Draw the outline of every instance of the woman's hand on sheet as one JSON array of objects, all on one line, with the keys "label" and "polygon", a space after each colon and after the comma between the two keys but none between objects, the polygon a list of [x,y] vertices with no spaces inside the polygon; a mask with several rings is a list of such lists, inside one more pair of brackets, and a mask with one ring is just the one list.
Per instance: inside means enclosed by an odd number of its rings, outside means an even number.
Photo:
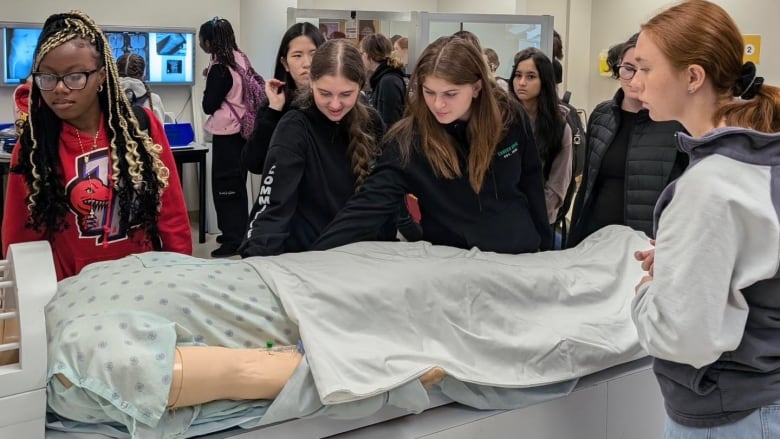
[{"label": "woman's hand on sheet", "polygon": [[[654,263],[654,259],[655,251],[653,247],[651,249],[643,251],[636,251],[634,254],[635,259],[641,262],[641,268],[646,271],[647,271],[650,276],[653,276]],[[654,246],[655,244],[655,240],[650,240],[650,244]]]},{"label": "woman's hand on sheet", "polygon": [[265,88],[266,95],[269,101],[269,107],[277,111],[281,111],[284,106],[286,97],[285,98],[283,86],[285,85],[285,82],[279,80],[274,78],[266,81]]},{"label": "woman's hand on sheet", "polygon": [[[637,294],[639,290],[644,284],[653,280],[654,271],[654,261],[655,251],[653,247],[651,249],[643,251],[636,251],[634,255],[635,259],[641,262],[641,268],[649,273],[645,276],[641,280],[634,289]],[[650,240],[650,244],[654,246],[655,244],[655,240]]]}]

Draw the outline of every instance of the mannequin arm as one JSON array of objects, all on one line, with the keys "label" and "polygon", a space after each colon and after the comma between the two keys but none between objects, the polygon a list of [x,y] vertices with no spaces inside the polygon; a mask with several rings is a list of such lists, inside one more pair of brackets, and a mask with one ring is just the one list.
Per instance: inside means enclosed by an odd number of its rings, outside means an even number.
[{"label": "mannequin arm", "polygon": [[[238,349],[210,346],[178,346],[175,350],[175,358],[172,384],[169,392],[168,407],[174,409],[220,400],[271,399],[275,398],[293,374],[302,359],[302,354],[293,347],[288,350]],[[419,378],[423,386],[428,387],[441,381],[444,375],[442,368],[433,368]],[[72,383],[61,374],[55,374],[56,378],[69,389]]]}]

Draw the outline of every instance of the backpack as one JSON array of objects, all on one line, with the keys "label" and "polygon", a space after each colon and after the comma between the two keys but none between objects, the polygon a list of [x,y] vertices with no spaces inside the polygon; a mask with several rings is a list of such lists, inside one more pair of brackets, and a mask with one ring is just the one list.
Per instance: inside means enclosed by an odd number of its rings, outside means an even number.
[{"label": "backpack", "polygon": [[249,139],[253,133],[257,111],[265,99],[265,81],[253,68],[247,56],[242,52],[233,52],[240,54],[244,62],[244,68],[236,61],[237,71],[242,81],[242,101],[246,109],[243,115],[239,116],[238,113],[232,105],[228,104],[233,114],[239,122],[241,138]]},{"label": "backpack", "polygon": [[140,97],[135,96],[135,92],[128,88],[124,91],[127,97],[132,106],[136,106],[143,107],[146,102],[149,98],[149,93],[146,93]]},{"label": "backpack", "polygon": [[579,176],[583,173],[585,158],[585,154],[587,147],[586,143],[587,141],[586,132],[584,126],[576,108],[569,103],[571,93],[567,91],[561,101],[561,104],[569,109],[566,120],[572,131],[572,143],[574,159],[574,165],[573,176]]}]

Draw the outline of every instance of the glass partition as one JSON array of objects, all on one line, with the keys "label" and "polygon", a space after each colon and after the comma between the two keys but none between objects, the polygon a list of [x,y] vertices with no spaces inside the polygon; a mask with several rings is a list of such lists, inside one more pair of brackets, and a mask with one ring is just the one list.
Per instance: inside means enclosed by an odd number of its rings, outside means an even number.
[{"label": "glass partition", "polygon": [[288,8],[288,27],[299,22],[309,22],[319,27],[322,32],[329,38],[342,37],[356,41],[360,41],[364,36],[374,33],[381,33],[389,38],[395,35],[409,37],[411,17],[411,13],[372,11],[359,11]]},{"label": "glass partition", "polygon": [[518,51],[530,47],[536,47],[548,54],[552,55],[553,25],[553,17],[548,15],[542,16],[479,14],[453,14],[418,12],[412,12],[412,25],[415,31],[415,38],[410,39],[410,51],[409,72],[413,69],[417,58],[428,44],[440,37],[450,35],[461,30],[467,30],[477,35],[483,48],[493,48],[499,56],[500,62],[498,73],[501,77],[508,78],[511,72],[514,56]]}]

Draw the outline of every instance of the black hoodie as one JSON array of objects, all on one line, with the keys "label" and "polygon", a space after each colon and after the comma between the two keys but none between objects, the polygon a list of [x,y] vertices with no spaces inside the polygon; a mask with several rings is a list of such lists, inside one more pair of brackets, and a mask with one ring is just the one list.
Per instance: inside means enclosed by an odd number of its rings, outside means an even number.
[{"label": "black hoodie", "polygon": [[404,75],[402,71],[389,65],[387,61],[383,61],[378,66],[372,75],[369,81],[372,90],[369,97],[369,102],[379,113],[385,124],[388,128],[403,117],[405,105],[406,86],[404,79]]},{"label": "black hoodie", "polygon": [[[349,136],[345,124],[332,122],[315,107],[300,110],[290,109],[280,120],[273,134],[265,164],[261,189],[250,219],[249,229],[239,250],[243,257],[273,255],[290,252],[306,251],[354,193],[356,179],[348,152]],[[395,229],[393,222],[386,227],[379,227],[371,239],[392,239]],[[384,125],[375,111],[370,110],[373,121],[372,128],[379,143],[384,132]]]},{"label": "black hoodie", "polygon": [[397,143],[388,143],[371,175],[367,178],[360,192],[356,193],[313,246],[313,250],[323,250],[358,241],[371,240],[381,226],[398,211],[398,207],[406,193],[417,195],[422,217],[423,239],[435,244],[466,248],[477,247],[481,250],[508,253],[523,253],[549,249],[552,243],[552,234],[547,218],[541,164],[535,145],[531,128],[526,118],[518,117],[496,149],[496,154],[486,176],[481,190],[477,195],[470,186],[465,157],[469,150],[465,122],[458,122],[445,126],[459,146],[462,176],[454,179],[436,177],[428,161],[418,148],[414,147],[408,164],[403,164]]}]

